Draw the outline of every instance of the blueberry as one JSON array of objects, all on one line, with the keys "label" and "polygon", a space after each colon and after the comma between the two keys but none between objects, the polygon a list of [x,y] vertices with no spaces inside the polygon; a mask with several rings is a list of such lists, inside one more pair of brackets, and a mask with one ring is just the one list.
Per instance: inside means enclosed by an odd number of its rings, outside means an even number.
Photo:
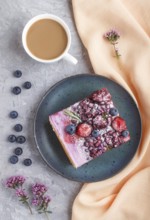
[{"label": "blueberry", "polygon": [[12,143],[16,141],[16,136],[14,135],[9,135],[8,140],[8,141]]},{"label": "blueberry", "polygon": [[32,85],[31,82],[28,81],[24,83],[23,86],[25,89],[30,89]]},{"label": "blueberry", "polygon": [[18,162],[18,157],[16,155],[12,155],[9,159],[10,163],[15,164]]},{"label": "blueberry", "polygon": [[99,130],[93,130],[92,133],[93,138],[94,137],[98,137],[100,134]]},{"label": "blueberry", "polygon": [[32,164],[32,160],[28,158],[24,160],[23,163],[25,166],[30,166]]},{"label": "blueberry", "polygon": [[22,72],[20,70],[16,70],[14,73],[14,76],[18,78],[20,78],[22,76]]},{"label": "blueberry", "polygon": [[110,115],[114,116],[118,115],[118,110],[115,108],[110,108],[109,113]]},{"label": "blueberry", "polygon": [[21,132],[23,128],[24,127],[20,124],[16,124],[14,127],[14,130],[17,132]]},{"label": "blueberry", "polygon": [[10,118],[14,119],[18,117],[18,112],[15,111],[11,111],[9,115],[10,117]]},{"label": "blueberry", "polygon": [[23,152],[22,148],[18,147],[17,148],[16,147],[14,151],[15,155],[17,155],[18,156],[22,154]]},{"label": "blueberry", "polygon": [[124,137],[127,137],[129,135],[129,131],[127,130],[123,130],[125,131],[122,131],[121,135]]},{"label": "blueberry", "polygon": [[23,136],[19,136],[16,138],[16,142],[20,144],[23,144],[26,140],[27,139]]},{"label": "blueberry", "polygon": [[76,127],[74,124],[70,124],[66,126],[65,129],[66,132],[71,135],[75,133]]},{"label": "blueberry", "polygon": [[15,95],[17,95],[21,93],[21,88],[17,86],[13,88],[12,91]]}]

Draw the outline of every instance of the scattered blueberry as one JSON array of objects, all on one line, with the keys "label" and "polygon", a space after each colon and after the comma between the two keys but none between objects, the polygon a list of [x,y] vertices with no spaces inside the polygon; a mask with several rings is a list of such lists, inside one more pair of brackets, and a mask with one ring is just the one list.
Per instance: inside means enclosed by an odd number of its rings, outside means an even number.
[{"label": "scattered blueberry", "polygon": [[12,155],[9,160],[11,162],[9,163],[16,164],[18,161],[18,157],[16,155]]},{"label": "scattered blueberry", "polygon": [[18,156],[22,154],[23,152],[22,148],[18,147],[17,148],[16,147],[14,151],[15,155],[17,155]]},{"label": "scattered blueberry", "polygon": [[123,130],[125,131],[122,131],[121,135],[124,137],[127,137],[129,135],[129,131],[127,130]]},{"label": "scattered blueberry", "polygon": [[25,166],[30,166],[32,164],[32,160],[28,158],[23,161],[23,162]]},{"label": "scattered blueberry", "polygon": [[100,134],[99,130],[93,130],[92,133],[93,138],[94,137],[98,137]]},{"label": "scattered blueberry", "polygon": [[10,117],[10,118],[14,119],[18,117],[18,112],[15,111],[11,111],[9,115]]},{"label": "scattered blueberry", "polygon": [[118,110],[115,108],[110,108],[109,113],[110,115],[114,116],[118,115]]},{"label": "scattered blueberry", "polygon": [[65,129],[66,132],[71,135],[75,133],[76,129],[76,126],[74,124],[70,124],[66,126]]},{"label": "scattered blueberry", "polygon": [[30,89],[32,85],[31,82],[28,81],[24,83],[23,86],[25,89]]},{"label": "scattered blueberry", "polygon": [[13,88],[12,91],[15,95],[17,95],[21,93],[21,88],[17,86]]},{"label": "scattered blueberry", "polygon": [[9,135],[8,140],[8,141],[12,143],[16,141],[16,136],[14,135]]},{"label": "scattered blueberry", "polygon": [[24,127],[20,124],[16,124],[14,127],[14,130],[17,132],[21,132],[23,128]]},{"label": "scattered blueberry", "polygon": [[16,138],[16,142],[20,144],[23,144],[26,140],[27,139],[23,136],[19,136]]},{"label": "scattered blueberry", "polygon": [[14,75],[16,78],[20,78],[22,76],[22,72],[20,70],[16,70],[14,73]]}]

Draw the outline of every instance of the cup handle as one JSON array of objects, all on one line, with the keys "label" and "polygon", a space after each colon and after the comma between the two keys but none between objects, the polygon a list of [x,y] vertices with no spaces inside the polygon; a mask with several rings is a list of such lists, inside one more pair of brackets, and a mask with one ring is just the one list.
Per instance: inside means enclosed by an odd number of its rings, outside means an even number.
[{"label": "cup handle", "polygon": [[64,59],[70,62],[75,65],[78,63],[78,60],[74,57],[68,53],[66,53],[64,57]]}]

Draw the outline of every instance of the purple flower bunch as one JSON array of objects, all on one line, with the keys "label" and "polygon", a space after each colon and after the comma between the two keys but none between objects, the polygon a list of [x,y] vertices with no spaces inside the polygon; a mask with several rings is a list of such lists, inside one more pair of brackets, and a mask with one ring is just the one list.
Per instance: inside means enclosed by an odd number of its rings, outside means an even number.
[{"label": "purple flower bunch", "polygon": [[[48,219],[48,217],[47,213],[51,213],[52,212],[48,210],[49,202],[50,204],[51,198],[47,195],[44,194],[48,191],[47,187],[43,184],[39,183],[36,183],[31,186],[32,197],[32,201],[31,203],[32,205],[37,207],[38,214],[39,213],[45,213],[47,217]],[[19,198],[19,202],[20,201],[28,207],[31,213],[32,214],[33,214],[32,210],[29,204],[29,198],[25,190],[24,188],[23,190],[23,184],[24,184],[26,179],[22,176],[13,176],[9,178],[6,181],[5,185],[7,188],[14,189],[15,191],[16,196]]]},{"label": "purple flower bunch", "polygon": [[118,40],[120,37],[120,36],[119,32],[114,29],[111,29],[111,30],[107,32],[104,34],[104,38],[106,39],[113,45],[115,53],[115,56],[118,58],[121,56],[119,52],[119,50],[116,45],[118,44]]},{"label": "purple flower bunch", "polygon": [[9,178],[8,178],[5,185],[6,185],[6,187],[14,189],[21,187],[22,187],[22,186],[24,183],[26,179],[22,176],[13,176]]},{"label": "purple flower bunch", "polygon": [[44,195],[47,191],[47,187],[45,185],[38,183],[36,183],[32,185],[32,191],[33,195],[37,196],[35,197],[40,197]]},{"label": "purple flower bunch", "polygon": [[32,201],[32,205],[36,206],[37,207],[39,208],[37,209],[40,214],[43,213],[51,213],[51,211],[47,210],[48,208],[49,202],[50,204],[51,198],[48,196],[44,194],[47,192],[47,187],[45,185],[38,183],[34,183],[36,184],[33,184],[31,189],[32,191],[33,197]]}]

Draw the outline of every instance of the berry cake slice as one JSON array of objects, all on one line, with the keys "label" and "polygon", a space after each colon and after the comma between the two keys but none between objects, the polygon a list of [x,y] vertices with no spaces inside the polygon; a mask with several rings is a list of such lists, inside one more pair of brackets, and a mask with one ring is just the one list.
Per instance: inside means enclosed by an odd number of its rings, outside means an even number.
[{"label": "berry cake slice", "polygon": [[114,106],[111,95],[105,87],[99,90],[94,92],[88,97],[72,105],[67,108],[48,116],[50,123],[69,159],[73,166],[77,168],[84,164],[101,155],[111,149],[115,148],[124,143],[130,140],[130,135],[127,129],[126,123],[124,119],[120,117],[117,108]]}]

